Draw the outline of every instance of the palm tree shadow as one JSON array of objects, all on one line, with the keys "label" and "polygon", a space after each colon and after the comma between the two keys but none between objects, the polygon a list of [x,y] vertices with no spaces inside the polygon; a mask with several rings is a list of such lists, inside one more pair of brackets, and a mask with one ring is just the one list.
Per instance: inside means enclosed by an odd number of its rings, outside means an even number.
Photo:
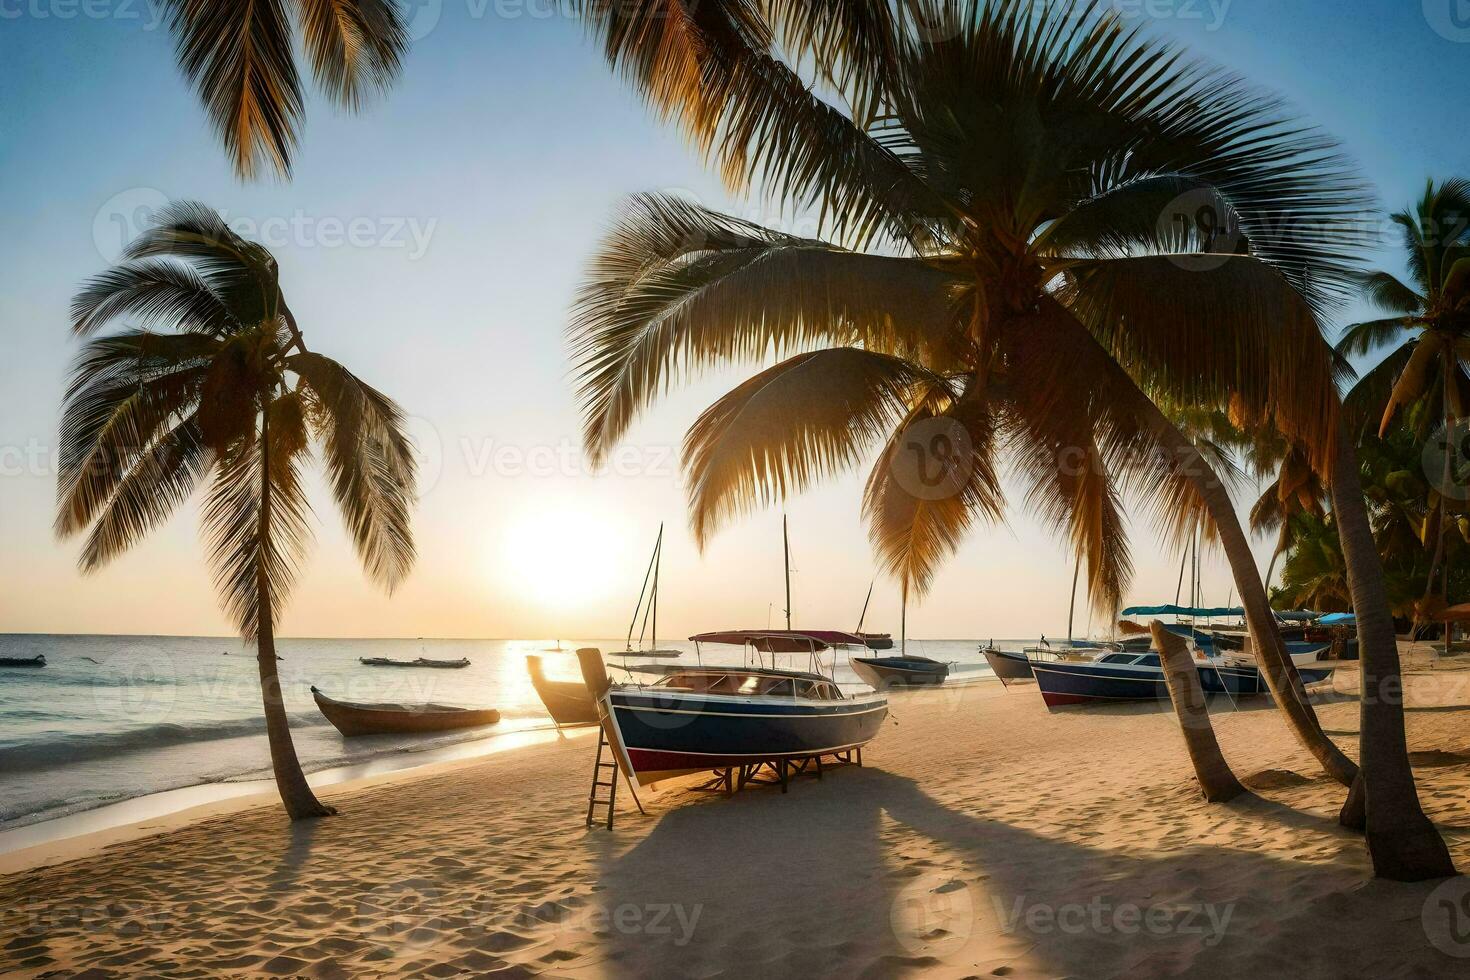
[{"label": "palm tree shadow", "polygon": [[[652,976],[674,961],[688,974],[758,971],[778,975],[888,975],[910,968],[946,966],[979,973],[1023,958],[1046,974],[1104,975],[1128,970],[1146,955],[1188,965],[1198,958],[1263,952],[1254,925],[1267,927],[1270,956],[1312,939],[1305,927],[1277,921],[1273,887],[1242,888],[1242,882],[1268,883],[1289,891],[1345,889],[1361,881],[1361,868],[1305,863],[1170,832],[1180,844],[1138,856],[1116,837],[1097,847],[964,812],[927,796],[914,781],[873,769],[837,772],[821,783],[798,783],[787,796],[765,791],[669,809],[645,839],[623,852],[607,837],[600,842],[601,894],[611,928],[603,935],[608,973],[614,976]],[[1251,821],[1266,834],[1317,835],[1328,850],[1357,849],[1360,838],[1321,818],[1254,795],[1218,809],[1221,821]],[[1153,927],[1113,919],[1114,914],[1156,917]]]}]

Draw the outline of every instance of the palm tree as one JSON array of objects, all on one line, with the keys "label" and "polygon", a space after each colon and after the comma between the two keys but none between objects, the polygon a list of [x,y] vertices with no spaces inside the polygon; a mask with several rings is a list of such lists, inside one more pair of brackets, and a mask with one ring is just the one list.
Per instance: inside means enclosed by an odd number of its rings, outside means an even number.
[{"label": "palm tree", "polygon": [[[1390,216],[1401,232],[1410,278],[1408,285],[1388,271],[1371,272],[1364,280],[1367,297],[1388,316],[1346,327],[1338,343],[1339,353],[1364,355],[1391,343],[1395,346],[1379,365],[1365,375],[1348,398],[1360,404],[1359,413],[1378,417],[1380,436],[1386,433],[1400,411],[1425,401],[1435,402],[1435,417],[1442,421],[1446,447],[1453,440],[1470,388],[1465,366],[1470,357],[1470,180],[1452,179],[1437,185],[1430,179],[1422,197],[1413,207]],[[1435,590],[1435,578],[1444,560],[1447,504],[1444,497],[1453,481],[1454,451],[1445,451],[1443,479],[1433,495],[1424,531],[1424,542],[1435,541],[1425,589],[1426,602]]]},{"label": "palm tree", "polygon": [[[854,3],[844,0],[573,0],[615,70],[632,81],[661,115],[677,120],[709,155],[718,160],[731,186],[743,186],[769,156],[759,145],[776,141],[788,149],[823,132],[833,112],[773,51],[779,38],[788,53],[808,60],[827,83],[845,94],[856,112],[870,116],[876,109],[867,69],[888,59],[893,11],[888,3]],[[239,178],[250,179],[267,170],[288,178],[304,115],[303,91],[293,45],[298,31],[317,84],[337,106],[355,112],[396,80],[411,37],[402,12],[391,0],[270,0],[253,4],[231,0],[169,0],[170,19],[179,65],[196,90]]]},{"label": "palm tree", "polygon": [[[197,203],[179,202],[159,212],[158,223],[129,244],[120,263],[88,282],[72,301],[72,330],[86,338],[66,393],[61,429],[57,531],[63,538],[87,531],[79,562],[84,573],[98,569],[133,546],[203,486],[202,529],[221,602],[242,637],[255,640],[274,778],[292,820],[334,813],[314,797],[295,755],[277,672],[274,629],[309,541],[309,506],[301,479],[315,442],[321,446],[333,493],[369,577],[391,589],[405,577],[415,556],[408,513],[415,495],[416,463],[398,406],[332,359],[307,349],[280,287],[277,262],[265,249],[234,234],[214,211]],[[142,326],[94,337],[105,324],[126,317]]]},{"label": "palm tree", "polygon": [[[1275,533],[1277,537],[1264,580],[1268,592],[1278,559],[1292,549],[1293,533],[1298,529],[1297,517],[1322,518],[1325,512],[1323,504],[1329,492],[1315,468],[1311,465],[1310,456],[1302,447],[1293,445],[1285,449],[1275,463],[1276,477],[1260,494],[1249,513],[1250,531],[1259,534]],[[1305,608],[1327,608],[1319,604],[1305,604]],[[1265,462],[1258,458],[1258,466]]]},{"label": "palm tree", "polygon": [[[1288,123],[1234,79],[1140,38],[1114,17],[1000,2],[951,11],[943,29],[895,34],[892,64],[871,84],[888,111],[869,128],[834,110],[827,139],[772,153],[764,172],[772,188],[796,204],[816,200],[845,244],[783,234],[664,195],[635,197],[594,261],[572,323],[588,449],[594,460],[606,456],[634,419],[676,376],[715,362],[794,354],[732,391],[700,416],[686,440],[693,528],[702,542],[723,519],[857,463],[876,440],[887,444],[868,481],[865,508],[873,541],[887,568],[920,593],[975,520],[1001,514],[1000,459],[1006,456],[1026,481],[1029,507],[1066,534],[1089,568],[1089,595],[1110,613],[1126,587],[1130,564],[1118,501],[1124,488],[1147,496],[1177,536],[1207,513],[1219,532],[1270,682],[1298,737],[1336,778],[1349,783],[1357,769],[1323,734],[1290,667],[1232,500],[1199,451],[1141,389],[1173,403],[1225,403],[1254,425],[1268,418],[1324,461],[1331,456],[1337,403],[1332,364],[1314,319],[1350,281],[1351,219],[1364,203],[1358,187],[1319,135]],[[948,446],[949,493],[914,488],[910,453]]]}]

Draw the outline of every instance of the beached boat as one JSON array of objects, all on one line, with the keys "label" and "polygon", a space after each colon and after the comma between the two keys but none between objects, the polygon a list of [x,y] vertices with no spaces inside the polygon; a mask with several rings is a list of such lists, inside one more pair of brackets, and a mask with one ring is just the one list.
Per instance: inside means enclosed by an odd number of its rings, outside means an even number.
[{"label": "beached boat", "polygon": [[[1158,654],[1152,652],[1143,654],[1115,652],[1104,654],[1092,662],[1031,662],[1033,674],[1047,707],[1129,701],[1169,700],[1169,694]],[[1269,694],[1267,682],[1253,663],[1244,659],[1216,659],[1196,661],[1201,687],[1206,694],[1225,694],[1240,696]],[[1302,683],[1311,684],[1327,679],[1333,667],[1299,668]]]},{"label": "beached boat", "polygon": [[[762,659],[770,650],[757,645],[758,636],[744,635],[739,642],[746,654],[744,666],[685,666],[650,684],[614,684],[606,680],[597,651],[579,651],[585,678],[591,676],[603,692],[598,699],[606,721],[605,730],[626,770],[641,786],[687,773],[745,771],[768,763],[784,772],[787,764],[857,752],[878,734],[888,710],[887,698],[877,693],[846,697],[832,678],[816,669],[805,671],[766,666]],[[812,666],[819,669],[817,651],[827,648],[825,642],[809,637]],[[780,643],[790,643],[793,631],[785,631]]]},{"label": "beached boat", "polygon": [[46,666],[46,659],[44,654],[38,654],[32,657],[0,657],[0,667],[29,667],[33,668]]},{"label": "beached boat", "polygon": [[368,658],[359,658],[361,664],[366,666],[383,667],[410,667],[448,669],[455,669],[469,667],[470,661],[466,658],[461,658],[454,660],[439,660],[422,657],[411,660],[396,660],[384,657],[372,657]]},{"label": "beached boat", "polygon": [[881,690],[892,687],[933,686],[944,683],[949,673],[949,665],[926,657],[911,655],[886,657],[851,657],[851,666],[855,673],[874,689]]},{"label": "beached boat", "polygon": [[500,711],[493,709],[475,709],[435,704],[410,705],[383,703],[355,703],[332,699],[313,686],[311,691],[318,707],[332,725],[344,736],[350,737],[367,735],[433,733],[495,724],[501,719]]},{"label": "beached boat", "polygon": [[533,686],[556,725],[592,725],[598,722],[597,709],[593,698],[582,681],[556,681],[547,679],[544,674],[541,657],[530,654],[527,658],[527,665]]},{"label": "beached boat", "polygon": [[983,648],[982,652],[993,673],[1004,683],[1014,680],[1033,680],[1032,662],[1026,654],[1000,650],[992,646]]}]

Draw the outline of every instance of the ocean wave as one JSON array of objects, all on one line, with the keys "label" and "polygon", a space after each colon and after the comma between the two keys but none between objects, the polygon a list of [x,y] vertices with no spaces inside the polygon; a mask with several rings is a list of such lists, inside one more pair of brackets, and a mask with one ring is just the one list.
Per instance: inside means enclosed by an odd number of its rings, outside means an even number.
[{"label": "ocean wave", "polygon": [[[9,772],[35,771],[78,762],[94,762],[145,750],[162,748],[194,742],[204,742],[260,734],[266,730],[263,716],[186,724],[158,723],[118,732],[100,733],[59,733],[36,739],[0,746],[0,769]],[[321,719],[313,715],[291,715],[292,728],[323,725]]]}]

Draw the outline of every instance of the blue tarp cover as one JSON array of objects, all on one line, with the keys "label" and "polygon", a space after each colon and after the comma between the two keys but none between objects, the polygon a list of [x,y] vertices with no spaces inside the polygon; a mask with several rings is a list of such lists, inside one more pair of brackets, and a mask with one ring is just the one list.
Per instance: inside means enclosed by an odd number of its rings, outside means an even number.
[{"label": "blue tarp cover", "polygon": [[1135,615],[1165,615],[1203,617],[1233,617],[1245,615],[1242,607],[1191,607],[1168,604],[1155,606],[1133,606],[1122,610],[1122,615],[1130,616]]},{"label": "blue tarp cover", "polygon": [[1332,613],[1321,617],[1319,621],[1324,625],[1334,625],[1355,622],[1355,614],[1351,613]]}]

